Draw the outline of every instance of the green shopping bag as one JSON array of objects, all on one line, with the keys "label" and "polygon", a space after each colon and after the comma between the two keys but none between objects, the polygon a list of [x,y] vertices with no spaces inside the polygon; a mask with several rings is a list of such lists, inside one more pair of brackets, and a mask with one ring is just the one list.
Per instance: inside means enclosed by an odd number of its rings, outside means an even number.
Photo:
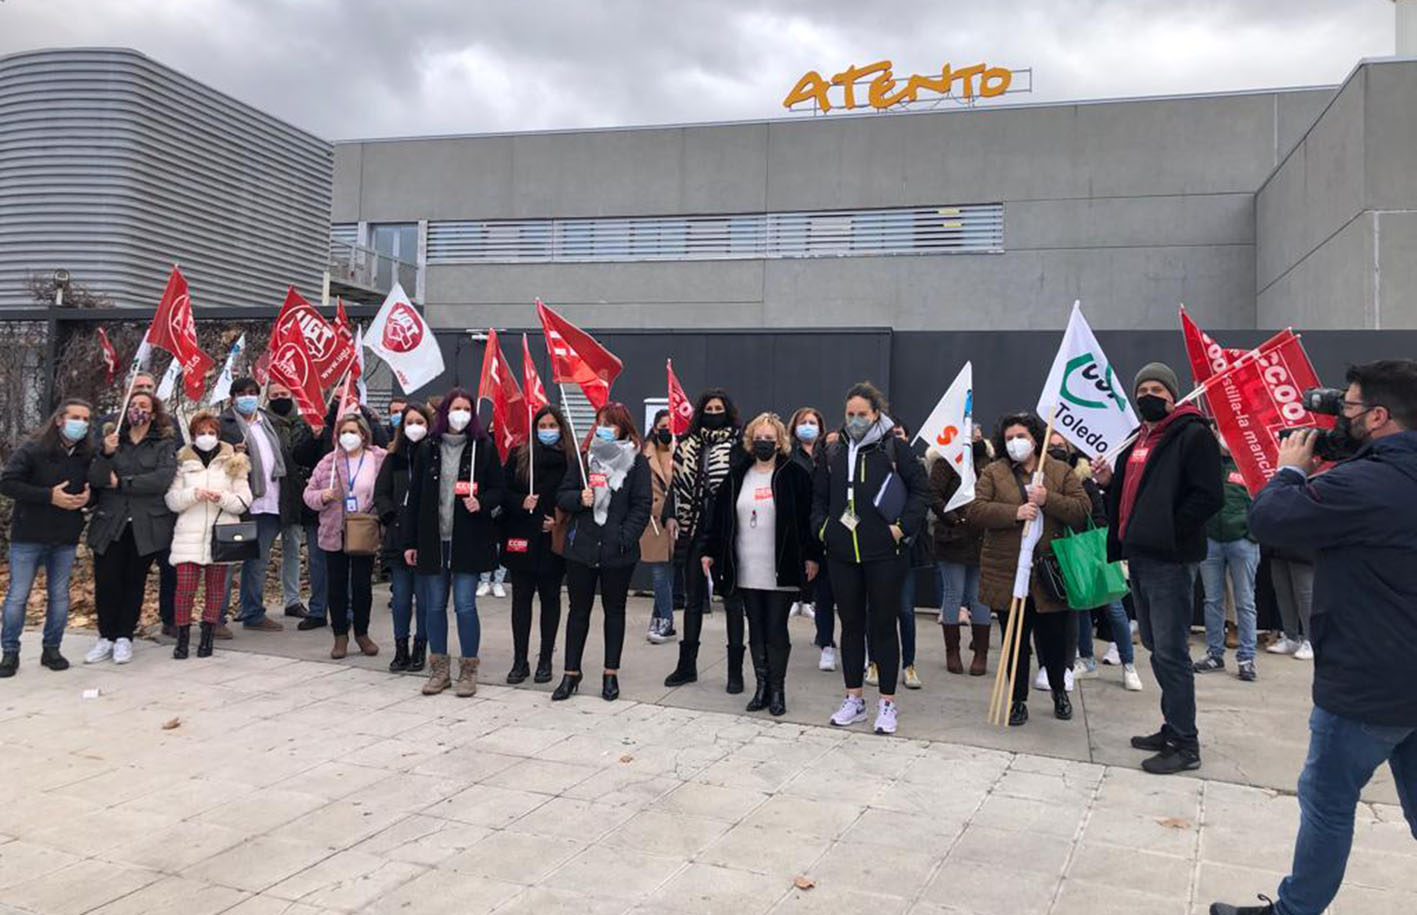
[{"label": "green shopping bag", "polygon": [[1069,606],[1076,610],[1088,610],[1109,605],[1127,594],[1129,589],[1120,564],[1107,562],[1107,528],[1098,528],[1089,520],[1087,530],[1053,540],[1050,545],[1056,557],[1065,583]]}]

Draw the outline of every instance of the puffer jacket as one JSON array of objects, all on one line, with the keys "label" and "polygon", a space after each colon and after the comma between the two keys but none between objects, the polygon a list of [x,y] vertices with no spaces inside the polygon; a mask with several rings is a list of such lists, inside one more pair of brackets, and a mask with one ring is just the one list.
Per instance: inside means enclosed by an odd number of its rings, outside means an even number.
[{"label": "puffer jacket", "polygon": [[[984,533],[980,562],[979,596],[982,602],[995,610],[1009,608],[1025,524],[1016,517],[1019,506],[1024,503],[1023,488],[1029,481],[1008,458],[1001,458],[990,463],[980,472],[976,485],[976,499],[967,508],[967,523]],[[1068,533],[1070,528],[1084,524],[1090,512],[1090,503],[1079,478],[1066,463],[1051,459],[1044,462],[1043,484],[1048,492],[1039,516],[1044,520],[1043,532],[1034,552],[1035,561],[1052,551],[1051,541]],[[1053,600],[1046,595],[1035,570],[1029,591],[1039,612],[1058,612],[1070,609],[1066,602]]]},{"label": "puffer jacket", "polygon": [[[177,454],[177,472],[164,498],[167,507],[177,514],[171,546],[169,564],[193,563],[204,566],[211,564],[211,540],[213,528],[218,524],[235,523],[249,509],[252,499],[248,478],[250,463],[245,455],[237,453],[230,443],[220,442],[216,453],[207,466],[202,463],[199,453],[190,445],[182,447]],[[217,504],[197,499],[198,488],[219,493],[221,498]]]}]

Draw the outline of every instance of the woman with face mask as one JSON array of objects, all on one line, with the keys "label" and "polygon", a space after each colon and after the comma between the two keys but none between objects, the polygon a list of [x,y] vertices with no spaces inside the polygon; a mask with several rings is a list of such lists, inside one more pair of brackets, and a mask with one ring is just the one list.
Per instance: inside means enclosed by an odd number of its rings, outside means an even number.
[{"label": "woman with face mask", "polygon": [[[390,572],[391,608],[394,626],[395,654],[389,666],[390,672],[423,671],[427,644],[424,595],[415,588],[415,571],[404,559],[401,520],[416,456],[424,446],[431,424],[431,413],[422,405],[405,403],[397,416],[394,438],[379,471],[374,490],[374,505],[384,530],[381,558]],[[411,651],[409,645],[411,629],[413,638]]]},{"label": "woman with face mask", "polygon": [[372,598],[373,555],[352,555],[345,550],[344,527],[346,514],[375,513],[374,488],[386,453],[383,448],[371,444],[371,430],[363,414],[350,412],[333,425],[334,449],[317,464],[304,491],[304,503],[319,512],[318,546],[324,553],[327,576],[327,598],[334,643],[329,656],[335,660],[347,656],[351,615],[356,644],[365,656],[376,656],[379,648],[368,636]]},{"label": "woman with face mask", "polygon": [[105,427],[99,453],[89,467],[90,488],[99,495],[89,526],[88,541],[94,555],[95,594],[100,635],[84,659],[87,664],[111,659],[120,665],[132,659],[132,638],[141,610],[148,571],[159,553],[170,546],[175,518],[163,500],[176,472],[175,432],[160,400],[148,393],[133,393],[118,428]]},{"label": "woman with face mask", "polygon": [[552,550],[552,537],[557,493],[569,470],[574,471],[575,451],[569,428],[558,408],[545,406],[532,417],[533,439],[512,451],[503,469],[506,486],[503,504],[501,560],[512,578],[512,621],[514,660],[506,682],[517,685],[533,675],[528,661],[534,599],[540,598],[539,654],[533,681],[540,684],[552,680],[552,656],[561,618],[561,592],[565,571],[564,559]]},{"label": "woman with face mask", "polygon": [[430,674],[421,692],[432,696],[453,686],[450,663],[447,606],[451,594],[461,655],[454,694],[466,698],[476,694],[481,633],[476,601],[478,575],[496,568],[498,541],[496,516],[501,514],[505,497],[503,471],[493,441],[486,435],[476,413],[473,397],[465,389],[453,388],[440,400],[428,439],[415,458],[401,526],[405,562],[416,569],[416,586],[425,590]]},{"label": "woman with face mask", "polygon": [[745,710],[752,712],[767,708],[774,717],[785,714],[785,676],[790,650],[788,627],[790,600],[817,576],[822,548],[810,530],[812,479],[800,464],[790,459],[788,431],[775,414],[763,413],[745,427],[743,449],[753,460],[738,462],[720,488],[706,521],[705,554],[701,561],[705,574],[718,565],[728,595],[738,595],[746,612],[756,689]]},{"label": "woman with face mask", "polygon": [[[714,387],[701,393],[688,431],[679,439],[674,456],[674,505],[677,524],[676,553],[683,557],[685,585],[684,631],[677,667],[664,681],[669,688],[697,681],[697,661],[703,616],[708,610],[708,579],[701,567],[704,546],[702,520],[735,461],[745,457],[738,446],[741,436],[737,410],[726,391]],[[728,642],[726,692],[734,694],[743,692],[744,625],[741,606],[736,599],[725,600]],[[721,592],[721,582],[715,581],[715,590]]]},{"label": "woman with face mask", "polygon": [[903,558],[908,554],[910,539],[924,532],[929,491],[924,467],[892,433],[895,423],[888,415],[884,394],[865,381],[847,391],[843,436],[828,446],[815,479],[812,528],[822,542],[842,624],[842,656],[846,695],[830,723],[843,728],[867,718],[863,694],[866,631],[869,624],[872,650],[879,667],[879,702],[874,728],[880,734],[895,734],[898,715],[894,699],[901,660],[897,623],[901,603]]},{"label": "woman with face mask", "polygon": [[[795,612],[814,620],[816,627],[815,646],[819,649],[818,670],[832,672],[837,670],[835,634],[835,603],[827,564],[822,563],[816,578],[803,589]],[[792,460],[814,477],[826,451],[826,424],[821,412],[812,407],[802,407],[795,412],[789,427],[793,443]]]},{"label": "woman with face mask", "polygon": [[651,506],[650,474],[632,418],[624,405],[611,402],[599,409],[579,459],[585,462],[583,467],[570,467],[557,495],[557,506],[571,515],[565,542],[566,576],[569,601],[563,679],[551,696],[553,700],[566,700],[577,691],[583,675],[582,660],[595,596],[598,587],[604,616],[604,666],[601,698],[611,702],[619,697],[618,673],[624,640],[626,600],[633,571],[640,558],[640,538],[649,522]]},{"label": "woman with face mask", "polygon": [[[995,435],[995,452],[1005,456],[986,466],[978,475],[975,500],[967,508],[967,522],[984,536],[980,560],[980,599],[997,613],[1006,632],[1015,576],[1025,526],[1031,522],[1043,524],[1041,537],[1035,549],[1035,569],[1024,605],[1009,724],[1017,727],[1028,721],[1030,642],[1035,635],[1052,690],[1056,718],[1070,720],[1073,709],[1063,684],[1069,661],[1068,603],[1053,598],[1044,590],[1036,567],[1041,558],[1052,553],[1051,541],[1086,521],[1091,506],[1079,479],[1067,464],[1040,454],[1045,431],[1044,423],[1032,412],[1002,416]],[[1035,486],[1032,480],[1042,460],[1042,482]]]},{"label": "woman with face mask", "polygon": [[243,454],[237,453],[233,445],[219,440],[220,422],[215,414],[202,410],[188,424],[189,442],[177,452],[177,472],[165,496],[166,506],[177,514],[168,560],[178,573],[175,606],[176,643],[172,656],[178,660],[188,658],[192,610],[199,584],[204,585],[204,600],[197,657],[212,655],[214,634],[232,566],[213,562],[211,544],[215,525],[237,523],[249,509],[252,498],[248,477],[251,461]]},{"label": "woman with face mask", "polygon": [[662,409],[656,413],[650,433],[643,447],[643,454],[650,470],[652,502],[650,524],[640,539],[641,564],[650,573],[654,604],[645,639],[653,644],[662,644],[675,636],[673,609],[673,558],[677,527],[674,515],[673,490],[673,439],[669,411]]}]

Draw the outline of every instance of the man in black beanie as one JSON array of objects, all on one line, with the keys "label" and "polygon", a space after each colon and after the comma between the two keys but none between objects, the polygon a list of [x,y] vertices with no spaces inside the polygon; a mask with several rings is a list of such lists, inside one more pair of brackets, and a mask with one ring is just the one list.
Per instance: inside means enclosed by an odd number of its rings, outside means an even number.
[{"label": "man in black beanie", "polygon": [[1224,504],[1219,447],[1202,413],[1191,405],[1176,406],[1180,390],[1175,372],[1164,363],[1151,363],[1137,373],[1133,388],[1137,412],[1143,422],[1136,441],[1117,455],[1115,468],[1105,459],[1093,463],[1095,480],[1106,489],[1109,517],[1114,520],[1108,536],[1109,560],[1128,560],[1132,592],[1143,644],[1151,653],[1152,670],[1161,690],[1162,729],[1153,735],[1132,737],[1132,746],[1155,753],[1141,764],[1146,772],[1171,774],[1200,767],[1193,670],[1189,650],[1189,631],[1193,614],[1195,581],[1198,565],[1207,555],[1205,524]]}]

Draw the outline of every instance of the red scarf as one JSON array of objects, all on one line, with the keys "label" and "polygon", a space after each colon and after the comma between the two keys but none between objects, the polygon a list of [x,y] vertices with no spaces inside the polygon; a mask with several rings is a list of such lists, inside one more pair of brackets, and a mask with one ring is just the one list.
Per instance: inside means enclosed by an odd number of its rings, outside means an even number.
[{"label": "red scarf", "polygon": [[1128,456],[1119,510],[1118,529],[1118,540],[1123,539],[1139,492],[1147,461],[1171,424],[1179,417],[1189,415],[1202,415],[1197,408],[1188,404],[1176,408],[1162,420],[1149,426],[1143,426],[1143,430]]}]

